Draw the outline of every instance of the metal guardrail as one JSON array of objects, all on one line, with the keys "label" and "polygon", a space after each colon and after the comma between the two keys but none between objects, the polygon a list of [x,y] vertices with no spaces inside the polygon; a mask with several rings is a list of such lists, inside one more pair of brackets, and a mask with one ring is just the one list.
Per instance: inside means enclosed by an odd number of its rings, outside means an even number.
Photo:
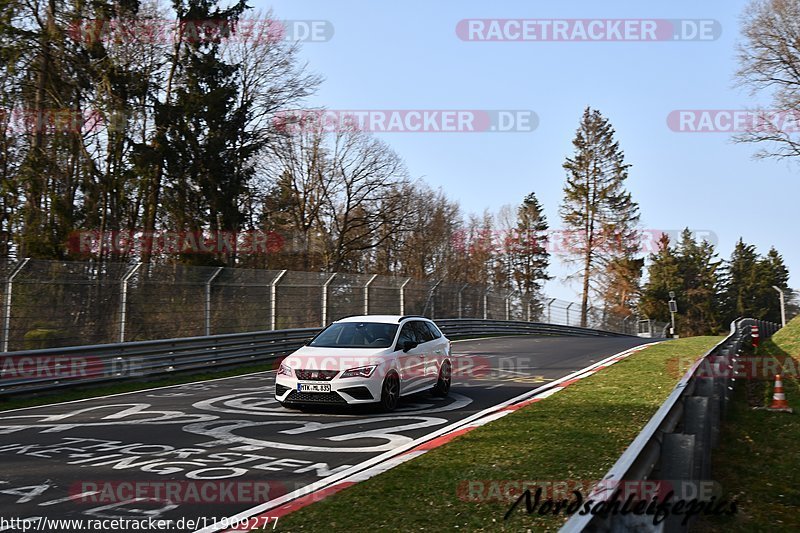
[{"label": "metal guardrail", "polygon": [[[250,364],[274,363],[300,347],[322,328],[304,328],[261,332],[83,346],[10,352],[0,355],[0,397],[16,394],[48,391],[105,382],[162,377],[179,372],[198,371]],[[518,334],[576,336],[627,336],[618,333],[568,326],[538,323],[472,319],[447,319],[436,322],[449,338],[487,335]]]},{"label": "metal guardrail", "polygon": [[[691,366],[664,403],[587,498],[596,501],[613,501],[613,495],[617,489],[635,491],[644,486],[641,481],[664,482],[664,487],[685,484],[687,489],[697,491],[700,483],[711,481],[711,451],[718,445],[721,420],[731,396],[735,379],[732,370],[744,343],[751,340],[751,326],[756,325],[761,339],[768,338],[780,328],[778,324],[752,319],[740,319],[731,323],[731,333]],[[561,529],[561,533],[628,531],[655,532],[687,531],[688,525],[682,524],[683,516],[671,515],[658,525],[654,524],[653,516],[630,513],[573,514]]]}]

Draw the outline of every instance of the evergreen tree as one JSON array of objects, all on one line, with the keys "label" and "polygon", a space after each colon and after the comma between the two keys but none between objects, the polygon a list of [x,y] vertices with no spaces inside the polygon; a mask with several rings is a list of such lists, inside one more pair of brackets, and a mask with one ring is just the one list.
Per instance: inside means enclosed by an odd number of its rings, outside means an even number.
[{"label": "evergreen tree", "polygon": [[668,305],[670,291],[675,292],[678,309],[676,320],[677,332],[683,336],[692,336],[716,333],[720,328],[717,295],[719,262],[712,244],[704,240],[696,241],[689,230],[685,229],[682,233],[680,242],[674,247],[670,246],[669,239],[664,234],[659,242],[659,251],[651,256],[647,282],[644,289],[640,304],[640,310],[647,318],[666,322],[670,320]]},{"label": "evergreen tree", "polygon": [[683,286],[680,269],[679,260],[667,234],[663,232],[659,238],[657,252],[649,256],[648,279],[643,289],[642,296],[639,303],[639,311],[644,318],[665,322],[670,320],[668,303],[670,291],[677,291]]},{"label": "evergreen tree", "polygon": [[527,305],[531,305],[531,309],[536,315],[541,307],[541,292],[544,282],[552,278],[547,273],[550,255],[548,249],[548,231],[549,227],[542,207],[534,193],[529,193],[517,210],[517,224],[515,230],[508,236],[506,248],[509,258],[513,286],[519,291]]},{"label": "evergreen tree", "polygon": [[754,245],[745,244],[741,237],[735,246],[730,259],[722,268],[720,301],[723,323],[729,323],[738,317],[749,317],[760,318],[759,299],[763,278],[764,269]]},{"label": "evergreen tree", "polygon": [[615,132],[610,123],[600,112],[587,107],[584,113],[573,143],[575,151],[573,157],[567,159],[562,167],[568,172],[560,213],[565,226],[572,237],[567,260],[580,265],[579,276],[582,282],[581,325],[586,327],[590,291],[603,293],[598,286],[598,277],[606,270],[613,259],[628,256],[627,251],[638,247],[636,228],[639,219],[638,207],[624,187],[630,166],[624,162],[624,154],[615,138]]},{"label": "evergreen tree", "polygon": [[759,256],[754,246],[746,244],[740,239],[725,266],[721,292],[722,315],[726,324],[739,317],[751,317],[781,323],[780,297],[773,287],[778,287],[785,291],[788,287],[789,274],[781,256],[773,246],[765,257]]},{"label": "evergreen tree", "polygon": [[[220,28],[234,28],[239,16],[247,7],[244,0],[224,9],[217,6],[215,0],[175,0],[174,4],[181,26],[187,34],[183,66],[176,80],[174,101],[167,103],[161,111],[162,120],[168,120],[165,126],[165,178],[164,201],[170,221],[177,229],[199,231],[205,229],[231,231],[239,230],[244,221],[239,202],[254,171],[252,157],[262,145],[246,129],[251,102],[239,100],[236,79],[237,66],[226,63],[221,53],[222,38],[228,34]],[[214,22],[211,31],[196,30],[205,21]],[[191,254],[192,260],[209,258]]]}]

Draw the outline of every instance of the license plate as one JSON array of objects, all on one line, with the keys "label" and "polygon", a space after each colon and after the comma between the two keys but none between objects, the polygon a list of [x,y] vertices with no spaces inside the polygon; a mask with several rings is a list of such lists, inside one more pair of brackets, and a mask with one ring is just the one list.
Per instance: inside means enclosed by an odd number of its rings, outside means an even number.
[{"label": "license plate", "polygon": [[331,384],[318,384],[298,383],[297,388],[298,392],[324,393],[328,393],[331,392]]}]

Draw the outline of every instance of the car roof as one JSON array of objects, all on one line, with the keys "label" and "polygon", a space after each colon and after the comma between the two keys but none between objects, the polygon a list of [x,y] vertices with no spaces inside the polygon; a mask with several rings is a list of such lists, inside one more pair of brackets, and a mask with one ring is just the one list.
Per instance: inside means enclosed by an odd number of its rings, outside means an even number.
[{"label": "car roof", "polygon": [[384,323],[397,324],[401,322],[405,319],[410,319],[410,318],[422,320],[430,320],[420,316],[396,315],[359,315],[355,316],[345,317],[336,321],[341,323],[354,322],[361,322]]}]

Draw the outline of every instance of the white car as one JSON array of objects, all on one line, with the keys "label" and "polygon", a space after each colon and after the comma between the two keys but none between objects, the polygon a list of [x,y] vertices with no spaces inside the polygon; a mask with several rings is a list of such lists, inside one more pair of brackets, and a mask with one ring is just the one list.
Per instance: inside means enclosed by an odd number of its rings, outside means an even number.
[{"label": "white car", "polygon": [[452,374],[451,343],[431,320],[423,317],[382,315],[348,317],[332,323],[304,346],[286,358],[280,365],[276,378],[275,397],[282,405],[321,404],[334,405],[379,403],[382,410],[391,411],[397,407],[399,397],[416,393],[430,389],[437,396],[448,396]]}]

